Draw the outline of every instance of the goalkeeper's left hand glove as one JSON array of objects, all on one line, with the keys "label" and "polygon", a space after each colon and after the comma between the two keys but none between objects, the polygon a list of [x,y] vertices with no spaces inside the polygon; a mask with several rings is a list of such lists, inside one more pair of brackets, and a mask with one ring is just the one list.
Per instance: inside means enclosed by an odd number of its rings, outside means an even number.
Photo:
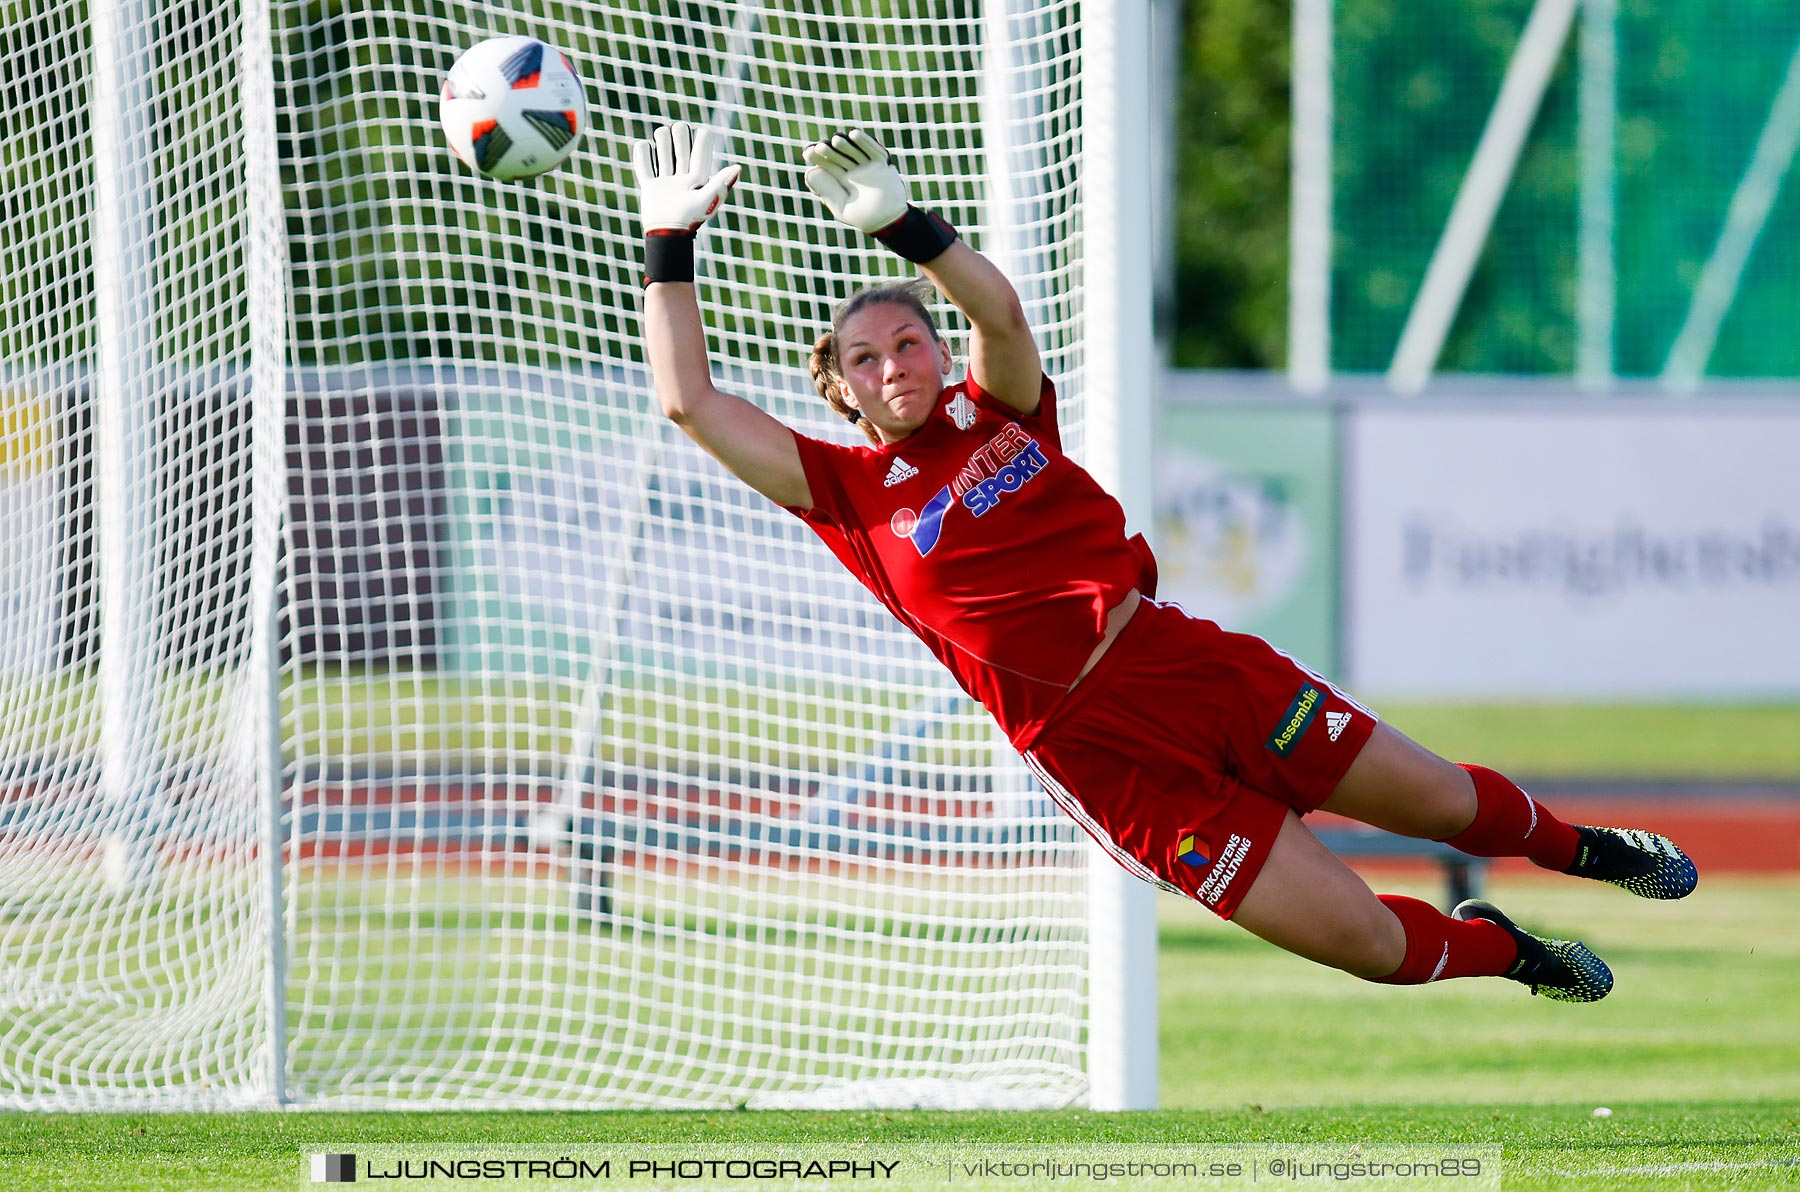
[{"label": "goalkeeper's left hand glove", "polygon": [[638,140],[633,147],[633,161],[638,183],[640,221],[645,235],[645,284],[662,281],[693,281],[694,237],[732,188],[742,171],[740,164],[713,170],[719,135],[711,128],[694,129],[685,123],[656,126],[652,140]]},{"label": "goalkeeper's left hand glove", "polygon": [[802,155],[808,166],[804,181],[839,220],[877,238],[894,251],[914,263],[927,263],[942,254],[957,239],[957,233],[946,221],[911,204],[908,187],[885,147],[861,129],[851,129],[807,146]]}]

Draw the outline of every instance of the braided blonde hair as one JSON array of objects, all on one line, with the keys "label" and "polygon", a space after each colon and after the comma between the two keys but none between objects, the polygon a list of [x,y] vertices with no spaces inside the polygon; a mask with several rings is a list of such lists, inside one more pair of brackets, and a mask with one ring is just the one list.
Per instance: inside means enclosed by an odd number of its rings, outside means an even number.
[{"label": "braided blonde hair", "polygon": [[926,302],[933,294],[930,284],[921,280],[874,285],[857,292],[834,308],[831,330],[821,335],[815,343],[808,362],[808,371],[816,389],[832,409],[861,428],[873,446],[882,443],[876,428],[845,400],[846,387],[838,354],[838,337],[848,319],[869,306],[887,304],[902,306],[919,318],[934,342],[941,342],[941,337]]}]

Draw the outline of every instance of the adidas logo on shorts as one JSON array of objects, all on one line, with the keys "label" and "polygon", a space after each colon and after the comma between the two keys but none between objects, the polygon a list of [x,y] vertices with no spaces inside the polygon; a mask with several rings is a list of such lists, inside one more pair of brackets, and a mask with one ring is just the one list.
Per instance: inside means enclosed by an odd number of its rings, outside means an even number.
[{"label": "adidas logo on shorts", "polygon": [[915,467],[906,463],[903,459],[896,457],[884,481],[884,487],[892,487],[919,474],[919,470]]},{"label": "adidas logo on shorts", "polygon": [[1352,719],[1352,714],[1347,712],[1326,712],[1326,718],[1329,739],[1333,742],[1337,741]]}]

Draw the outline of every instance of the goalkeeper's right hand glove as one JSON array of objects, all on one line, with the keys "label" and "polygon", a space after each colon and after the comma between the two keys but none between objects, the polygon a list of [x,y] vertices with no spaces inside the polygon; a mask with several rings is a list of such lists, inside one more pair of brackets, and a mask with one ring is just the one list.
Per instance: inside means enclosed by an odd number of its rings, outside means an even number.
[{"label": "goalkeeper's right hand glove", "polygon": [[838,219],[874,237],[906,259],[923,265],[941,255],[958,238],[955,229],[940,217],[911,205],[908,187],[883,145],[861,129],[851,129],[807,146],[802,155],[808,166],[804,182]]},{"label": "goalkeeper's right hand glove", "polygon": [[666,281],[692,282],[694,276],[694,240],[699,229],[715,211],[742,173],[740,164],[713,170],[719,135],[707,126],[696,131],[684,122],[655,126],[652,139],[634,142],[633,161],[637,177],[640,221],[645,235],[645,284]]}]

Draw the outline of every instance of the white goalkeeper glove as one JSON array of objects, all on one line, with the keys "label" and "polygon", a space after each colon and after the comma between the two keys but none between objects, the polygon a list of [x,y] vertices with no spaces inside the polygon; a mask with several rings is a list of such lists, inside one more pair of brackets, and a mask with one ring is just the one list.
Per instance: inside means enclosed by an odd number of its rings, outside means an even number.
[{"label": "white goalkeeper glove", "polygon": [[911,205],[909,189],[887,150],[868,133],[853,128],[807,146],[802,155],[808,167],[803,178],[807,186],[839,220],[877,238],[906,259],[924,264],[944,252],[956,238],[956,231],[942,218]]},{"label": "white goalkeeper glove", "polygon": [[656,125],[651,139],[634,142],[633,163],[637,178],[640,222],[645,236],[645,283],[693,280],[693,250],[695,235],[721,203],[739,177],[742,167],[736,164],[714,170],[719,138],[715,130],[704,127],[696,131],[686,123]]}]

